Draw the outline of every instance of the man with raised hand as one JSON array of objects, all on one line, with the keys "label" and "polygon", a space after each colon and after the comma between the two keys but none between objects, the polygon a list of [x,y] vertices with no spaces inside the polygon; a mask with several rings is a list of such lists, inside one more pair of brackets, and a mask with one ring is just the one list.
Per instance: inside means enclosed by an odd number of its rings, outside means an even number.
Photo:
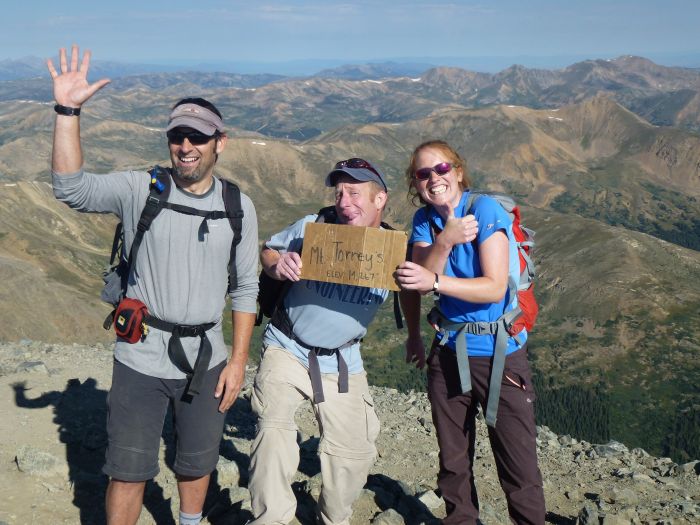
[{"label": "man with raised hand", "polygon": [[[171,112],[167,133],[172,168],[165,173],[170,188],[166,204],[143,235],[138,255],[131,266],[125,296],[144,303],[148,310],[142,334],[133,344],[120,337],[116,341],[112,384],[109,396],[108,441],[104,471],[110,478],[106,499],[107,524],[135,524],[141,512],[145,482],[157,475],[160,438],[168,405],[172,406],[177,443],[174,471],[177,475],[180,504],[180,523],[188,525],[199,523],[211,473],[216,467],[225,414],[235,401],[242,384],[255,315],[257,290],[257,221],[254,207],[247,195],[239,194],[243,219],[234,263],[237,286],[231,288],[233,337],[230,360],[220,326],[229,278],[234,229],[224,210],[223,182],[212,174],[219,154],[223,151],[227,140],[219,110],[204,99],[193,98],[180,100]],[[56,116],[52,160],[53,191],[58,199],[83,212],[114,213],[122,220],[127,253],[134,240],[145,202],[153,190],[148,172],[129,171],[98,175],[84,172],[79,119],[84,104],[110,80],[87,82],[90,52],[85,52],[79,66],[79,48],[73,45],[69,64],[64,49],[60,50],[60,73],[49,59],[47,63],[53,82]],[[176,349],[183,359],[175,359]]]},{"label": "man with raised hand", "polygon": [[[301,251],[305,224],[316,221],[318,215],[307,215],[265,242],[261,255],[263,270],[272,278],[290,283],[282,303],[278,305],[263,335],[263,351],[251,402],[258,419],[257,434],[252,447],[249,487],[254,518],[250,525],[288,524],[295,516],[296,500],[290,485],[299,462],[296,425],[294,419],[296,409],[306,399],[311,400],[321,433],[319,451],[323,484],[317,511],[319,522],[328,525],[348,524],[354,502],[360,493],[376,455],[375,441],[379,432],[379,421],[375,413],[360,352],[360,343],[377,311],[388,295],[388,290],[301,279]],[[336,164],[325,180],[326,186],[335,187],[335,223],[379,228],[387,199],[387,187],[382,173],[365,160],[354,158]],[[422,345],[419,335],[413,345]]]}]

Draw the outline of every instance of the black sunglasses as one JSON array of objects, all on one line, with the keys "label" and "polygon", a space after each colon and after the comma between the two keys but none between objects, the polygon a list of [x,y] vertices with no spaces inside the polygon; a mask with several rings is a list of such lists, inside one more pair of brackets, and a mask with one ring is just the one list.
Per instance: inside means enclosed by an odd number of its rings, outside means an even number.
[{"label": "black sunglasses", "polygon": [[427,180],[431,175],[433,171],[439,176],[443,176],[450,172],[454,168],[459,167],[447,162],[443,162],[431,167],[427,167],[419,169],[414,172],[414,177],[418,180]]},{"label": "black sunglasses", "polygon": [[214,135],[207,135],[191,128],[175,128],[167,131],[168,142],[175,145],[182,145],[186,138],[193,146],[198,146],[206,144],[213,139],[218,138],[219,134],[217,131]]}]

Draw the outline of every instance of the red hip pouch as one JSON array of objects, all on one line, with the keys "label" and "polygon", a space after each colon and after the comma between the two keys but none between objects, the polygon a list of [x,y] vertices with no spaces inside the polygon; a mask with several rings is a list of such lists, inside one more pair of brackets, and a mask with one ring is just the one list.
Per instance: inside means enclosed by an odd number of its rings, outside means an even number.
[{"label": "red hip pouch", "polygon": [[146,305],[139,300],[126,297],[120,301],[114,316],[114,325],[117,336],[132,344],[138,342],[144,334],[144,320],[148,312]]}]

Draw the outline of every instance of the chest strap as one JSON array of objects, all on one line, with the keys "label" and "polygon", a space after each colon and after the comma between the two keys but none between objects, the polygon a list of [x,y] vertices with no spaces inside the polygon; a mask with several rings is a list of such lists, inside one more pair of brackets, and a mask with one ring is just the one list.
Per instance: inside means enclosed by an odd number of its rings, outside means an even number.
[{"label": "chest strap", "polygon": [[[171,361],[181,372],[185,373],[189,382],[185,394],[196,395],[201,393],[201,388],[204,377],[209,367],[212,355],[212,347],[206,332],[215,326],[215,322],[193,325],[181,325],[161,320],[149,314],[145,316],[144,324],[172,334],[168,346],[168,354]],[[194,367],[190,365],[180,340],[181,337],[200,337],[200,343]]]},{"label": "chest strap", "polygon": [[318,360],[318,356],[327,356],[335,354],[337,356],[338,368],[338,393],[347,393],[349,390],[349,376],[347,364],[342,355],[341,350],[348,348],[361,340],[354,339],[337,348],[332,349],[321,347],[308,345],[297,336],[294,333],[291,321],[285,309],[283,308],[276,308],[272,317],[270,323],[287,337],[309,351],[308,357],[309,363],[309,374],[311,382],[313,394],[313,402],[318,404],[326,400],[323,392],[322,379]]}]

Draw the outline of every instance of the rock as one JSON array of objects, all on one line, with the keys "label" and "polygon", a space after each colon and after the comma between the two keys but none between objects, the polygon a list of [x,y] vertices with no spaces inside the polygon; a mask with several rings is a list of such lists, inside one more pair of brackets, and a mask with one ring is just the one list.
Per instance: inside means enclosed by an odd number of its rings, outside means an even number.
[{"label": "rock", "polygon": [[696,473],[700,474],[700,460],[695,460],[697,461],[692,461],[678,466],[678,472],[684,474],[692,473]]},{"label": "rock", "polygon": [[559,436],[558,441],[559,444],[563,446],[569,446],[573,444],[573,439],[568,435],[561,435],[563,436]]},{"label": "rock", "polygon": [[405,523],[404,519],[398,512],[393,509],[388,509],[375,517],[371,522],[371,523],[379,525],[404,525]]},{"label": "rock", "polygon": [[219,484],[224,487],[237,487],[240,479],[240,474],[238,466],[236,463],[220,456],[217,465],[217,479]]},{"label": "rock", "polygon": [[639,501],[639,497],[636,492],[628,488],[621,489],[619,488],[614,488],[604,494],[603,498],[606,502],[610,503],[626,505],[636,505]]},{"label": "rock", "polygon": [[642,473],[634,472],[631,477],[632,477],[633,481],[640,483],[654,483],[654,481],[651,477],[647,475]]},{"label": "rock", "polygon": [[586,503],[579,513],[577,525],[599,525],[599,520],[598,511],[595,505],[590,503]]},{"label": "rock", "polygon": [[431,510],[438,508],[445,503],[443,501],[433,490],[429,490],[424,492],[417,496],[418,500],[426,507]]},{"label": "rock", "polygon": [[602,445],[594,445],[593,449],[599,457],[610,458],[622,455],[627,453],[628,451],[627,447],[621,443],[612,440],[606,444]]},{"label": "rock", "polygon": [[15,459],[17,466],[20,471],[31,475],[48,476],[60,473],[67,473],[67,468],[64,462],[60,460],[56,457],[48,453],[35,448],[29,445],[23,445],[17,452]]},{"label": "rock", "polygon": [[20,373],[24,372],[49,374],[49,371],[44,362],[40,361],[26,361],[17,366],[16,373]]}]

